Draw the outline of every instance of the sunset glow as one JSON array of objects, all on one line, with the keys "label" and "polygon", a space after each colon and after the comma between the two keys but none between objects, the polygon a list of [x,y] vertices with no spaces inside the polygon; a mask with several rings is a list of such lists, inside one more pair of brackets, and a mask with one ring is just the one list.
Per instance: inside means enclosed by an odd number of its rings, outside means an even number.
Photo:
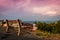
[{"label": "sunset glow", "polygon": [[[0,0],[0,15],[1,17],[0,18],[2,19],[2,17],[3,17],[3,20],[5,16],[10,16],[8,18],[10,18],[11,19],[11,15],[13,18],[18,18],[21,17],[22,18],[22,21],[24,19],[24,20],[29,20],[30,17],[31,19],[35,20],[36,18],[41,18],[40,16],[44,17],[46,19],[46,18],[52,20],[53,17],[54,19],[59,19],[59,18],[57,18],[58,15],[60,17],[60,0]],[[3,15],[6,15],[3,17]],[[43,17],[42,20],[44,20]],[[31,16],[33,16],[32,18]],[[25,19],[27,17],[27,19]],[[40,19],[37,19],[40,20]],[[2,15],[2,16],[1,16]],[[7,17],[6,17],[7,18]],[[56,18],[55,17],[56,17]]]}]

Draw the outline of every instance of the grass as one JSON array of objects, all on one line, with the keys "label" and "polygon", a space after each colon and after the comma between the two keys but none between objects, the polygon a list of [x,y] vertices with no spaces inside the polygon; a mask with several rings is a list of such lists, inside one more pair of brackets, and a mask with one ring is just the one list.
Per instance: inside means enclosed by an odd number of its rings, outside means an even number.
[{"label": "grass", "polygon": [[58,40],[59,39],[60,40],[60,34],[57,33],[57,34],[52,33],[48,32],[44,31],[46,32],[38,30],[37,30],[34,32],[35,35],[41,38],[45,38],[48,39],[46,38],[50,39],[54,39],[52,40],[57,39]]}]

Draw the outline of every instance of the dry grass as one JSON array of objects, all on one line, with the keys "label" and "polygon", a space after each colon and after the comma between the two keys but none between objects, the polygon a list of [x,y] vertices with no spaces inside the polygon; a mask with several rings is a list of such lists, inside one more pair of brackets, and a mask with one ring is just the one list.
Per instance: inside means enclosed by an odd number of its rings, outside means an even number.
[{"label": "dry grass", "polygon": [[44,31],[35,30],[37,31],[33,32],[36,36],[42,38],[42,39],[51,40],[60,40],[60,34],[56,34],[47,32],[42,32]]}]

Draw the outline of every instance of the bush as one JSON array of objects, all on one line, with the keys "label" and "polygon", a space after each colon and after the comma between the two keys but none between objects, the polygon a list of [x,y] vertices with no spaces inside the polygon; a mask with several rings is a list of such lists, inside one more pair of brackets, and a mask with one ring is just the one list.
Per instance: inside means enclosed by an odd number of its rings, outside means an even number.
[{"label": "bush", "polygon": [[37,24],[38,30],[45,31],[53,33],[60,33],[60,21],[56,21],[58,22],[50,23],[50,24],[43,22],[35,22],[36,26]]}]

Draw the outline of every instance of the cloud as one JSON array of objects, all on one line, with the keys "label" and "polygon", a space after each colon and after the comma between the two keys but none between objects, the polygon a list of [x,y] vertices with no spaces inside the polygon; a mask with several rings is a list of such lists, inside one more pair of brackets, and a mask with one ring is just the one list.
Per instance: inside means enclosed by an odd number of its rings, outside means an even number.
[{"label": "cloud", "polygon": [[56,6],[48,5],[46,6],[45,6],[40,7],[42,6],[38,7],[33,6],[35,7],[30,7],[24,8],[25,13],[26,12],[29,12],[35,14],[39,14],[51,16],[56,16],[54,15],[60,14],[60,13],[57,12],[60,12],[60,11],[59,7],[55,5]]},{"label": "cloud", "polygon": [[0,5],[2,5],[8,7],[18,8],[25,7],[23,8],[27,7],[32,6],[30,7],[35,6],[42,6],[51,5],[55,5],[60,4],[60,1],[58,0],[0,0]]},{"label": "cloud", "polygon": [[[52,19],[52,18],[56,19],[55,17],[57,17],[57,16],[60,17],[60,16],[57,15],[60,15],[60,0],[0,0],[0,14],[8,15],[8,16],[13,16],[14,15],[14,16],[17,16],[17,17],[22,16],[23,19],[27,18],[26,19],[28,19],[31,18],[33,21],[35,19],[43,20],[43,19]],[[54,16],[56,16],[54,17]],[[2,15],[3,16],[3,15]],[[32,15],[32,16],[31,16]],[[34,16],[35,15],[35,16]],[[41,19],[40,19],[41,18]]]},{"label": "cloud", "polygon": [[8,7],[0,6],[0,12],[3,12],[8,10]]}]

